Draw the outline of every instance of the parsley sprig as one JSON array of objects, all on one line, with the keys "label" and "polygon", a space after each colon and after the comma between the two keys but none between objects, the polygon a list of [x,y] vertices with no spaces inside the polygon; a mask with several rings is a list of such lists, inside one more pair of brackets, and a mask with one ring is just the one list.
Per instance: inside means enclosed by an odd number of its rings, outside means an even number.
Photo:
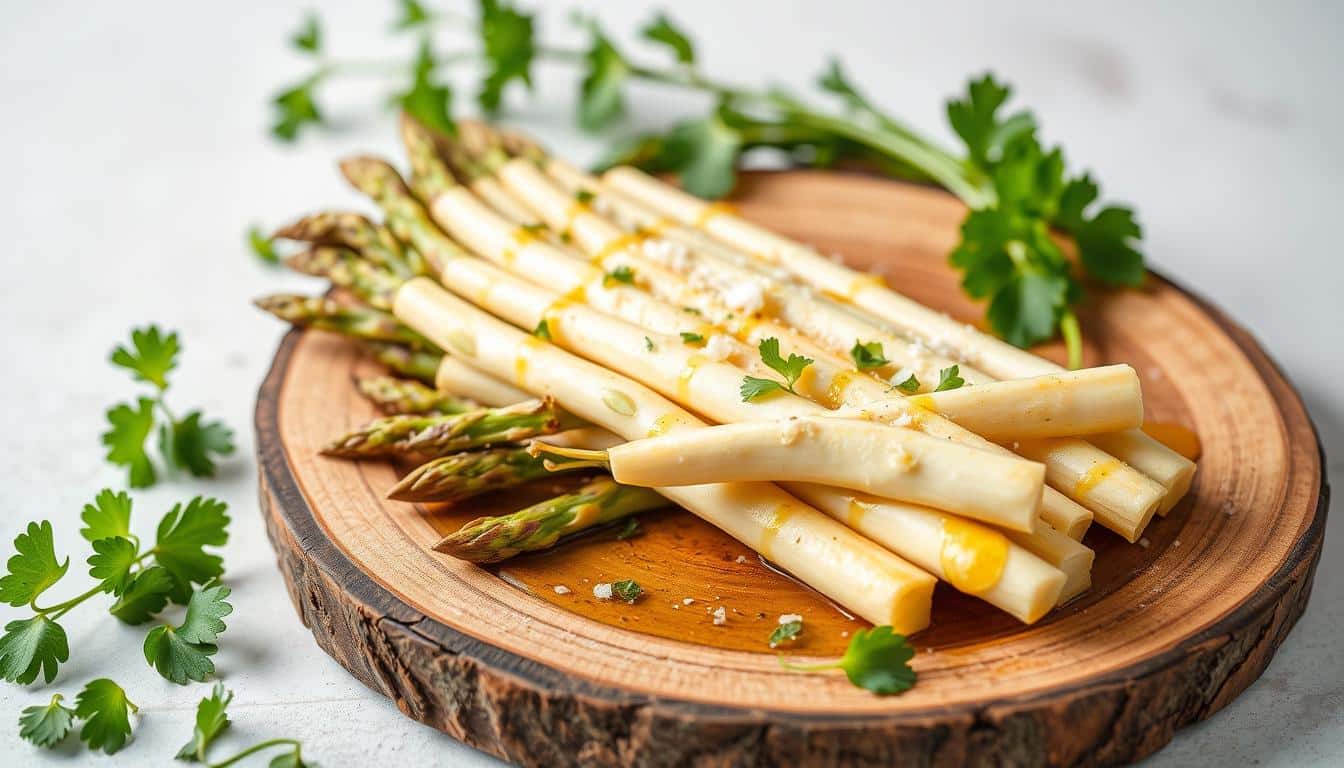
[{"label": "parsley sprig", "polygon": [[175,506],[159,521],[153,546],[145,546],[131,528],[132,501],[127,494],[104,489],[83,511],[81,535],[93,551],[86,561],[94,586],[68,600],[44,606],[39,599],[66,575],[71,559],[58,560],[50,521],[32,522],[13,540],[16,554],[7,561],[5,574],[0,577],[0,601],[15,607],[27,607],[33,615],[7,623],[0,639],[0,678],[26,685],[41,677],[49,684],[69,657],[69,641],[59,619],[98,594],[113,597],[107,611],[125,624],[141,625],[173,603],[187,605],[186,617],[181,627],[162,626],[150,631],[145,642],[145,659],[168,679],[181,683],[206,680],[215,670],[208,658],[224,626],[220,619],[231,612],[227,589],[216,581],[223,573],[222,559],[208,549],[226,544],[229,519],[224,502],[202,497]]},{"label": "parsley sprig", "polygon": [[[455,64],[468,64],[481,75],[475,90],[478,106],[489,116],[500,114],[515,83],[532,90],[534,65],[545,60],[578,68],[577,121],[587,131],[608,131],[626,116],[626,90],[636,81],[701,92],[713,98],[708,113],[674,123],[665,130],[629,137],[619,142],[603,164],[629,163],[654,171],[675,173],[690,192],[713,199],[732,192],[741,155],[759,148],[781,150],[799,164],[825,168],[841,161],[868,165],[891,176],[939,184],[960,198],[970,210],[961,227],[962,240],[950,255],[968,295],[987,301],[988,326],[1011,343],[1026,347],[1062,334],[1072,365],[1081,363],[1081,336],[1073,306],[1082,298],[1084,277],[1109,286],[1138,286],[1145,274],[1138,243],[1142,232],[1132,209],[1102,202],[1098,183],[1088,174],[1069,173],[1062,151],[1041,141],[1036,116],[1025,110],[1007,111],[1012,89],[989,73],[971,81],[965,92],[946,103],[946,117],[960,145],[947,148],[880,107],[856,85],[835,58],[826,63],[815,85],[834,106],[820,106],[779,88],[747,89],[710,77],[701,68],[691,37],[663,13],[640,29],[642,40],[657,48],[657,56],[644,61],[617,45],[593,17],[575,16],[587,42],[578,48],[546,45],[539,35],[538,13],[504,0],[479,0],[477,18],[464,24],[452,14],[431,12],[423,3],[401,0],[394,28],[416,36],[415,53],[405,62],[342,61],[329,57],[319,21],[310,16],[289,40],[294,49],[313,64],[311,71],[274,97],[274,136],[291,142],[305,129],[328,123],[317,92],[333,78],[372,74],[411,82],[393,101],[425,123],[451,131],[452,92],[443,75]],[[447,51],[433,47],[439,26],[471,27],[476,44]]]},{"label": "parsley sprig", "polygon": [[290,738],[272,738],[254,744],[227,758],[212,763],[206,758],[211,744],[231,725],[226,709],[233,699],[233,693],[225,688],[222,683],[216,682],[210,695],[202,699],[197,706],[192,738],[175,754],[178,760],[203,763],[215,768],[231,765],[248,756],[276,747],[287,747],[288,750],[277,755],[270,762],[271,768],[305,768],[308,764],[303,761],[300,741]]},{"label": "parsley sprig", "polygon": [[785,381],[745,376],[740,387],[740,394],[744,402],[752,402],[767,394],[778,391],[785,391],[795,394],[794,386],[802,375],[805,369],[813,363],[812,359],[796,354],[790,353],[787,359],[781,356],[779,339],[770,336],[759,343],[758,350],[762,361],[767,367],[781,375]]},{"label": "parsley sprig", "polygon": [[78,737],[92,750],[101,750],[111,755],[123,747],[132,732],[130,717],[138,708],[119,685],[110,679],[101,678],[90,681],[77,695],[74,708],[64,706],[62,694],[54,694],[46,705],[35,705],[23,709],[20,716],[20,737],[40,747],[53,748],[62,743],[73,729],[77,719],[85,721]]},{"label": "parsley sprig", "polygon": [[836,661],[808,664],[790,663],[781,658],[780,664],[784,668],[797,671],[815,671],[842,669],[854,685],[881,695],[901,693],[915,685],[916,674],[909,663],[914,656],[914,650],[903,635],[895,633],[891,626],[878,626],[868,630],[856,630],[844,655]]},{"label": "parsley sprig", "polygon": [[235,449],[232,431],[220,421],[206,421],[200,410],[192,410],[179,419],[168,405],[165,398],[170,387],[169,374],[176,368],[181,346],[176,332],[164,333],[156,324],[132,330],[130,346],[118,345],[109,357],[112,364],[130,371],[136,381],[151,385],[152,394],[139,396],[133,403],[119,403],[105,413],[110,427],[100,438],[107,449],[107,461],[128,468],[128,482],[131,487],[148,487],[157,481],[158,473],[146,447],[149,436],[157,431],[161,457],[169,469],[186,471],[197,477],[214,476],[217,458],[232,454]]}]

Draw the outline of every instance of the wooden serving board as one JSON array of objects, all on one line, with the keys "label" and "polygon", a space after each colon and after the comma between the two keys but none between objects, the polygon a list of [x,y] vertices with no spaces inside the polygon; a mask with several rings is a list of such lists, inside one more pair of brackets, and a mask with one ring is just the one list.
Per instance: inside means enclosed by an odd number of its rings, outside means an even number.
[{"label": "wooden serving board", "polygon": [[[485,570],[431,551],[441,533],[476,515],[522,506],[525,492],[445,510],[383,500],[397,473],[388,463],[335,461],[315,455],[323,441],[375,415],[352,387],[352,372],[377,370],[342,339],[314,332],[287,335],[259,395],[256,413],[262,508],[294,604],[320,646],[367,685],[392,698],[403,712],[485,752],[526,765],[799,765],[1112,764],[1134,761],[1161,748],[1178,728],[1217,712],[1258,677],[1306,605],[1322,543],[1328,497],[1319,442],[1298,395],[1250,335],[1214,307],[1155,276],[1144,290],[1095,296],[1082,315],[1089,364],[1128,361],[1142,376],[1149,419],[1191,427],[1204,447],[1191,497],[1150,527],[1138,547],[1097,528],[1086,539],[1098,554],[1091,592],[1030,627],[940,585],[931,628],[915,636],[918,685],[899,697],[878,697],[853,687],[840,674],[803,675],[783,672],[764,640],[779,613],[803,613],[807,630],[793,655],[826,655],[842,650],[857,623],[748,555],[745,548],[683,511],[648,516],[643,537],[621,542],[605,531],[545,554]],[[971,322],[982,313],[962,295],[946,262],[963,210],[938,191],[855,175],[793,172],[746,175],[736,201],[744,215],[885,275],[895,289]],[[594,601],[591,583],[634,576],[649,593],[635,606]],[[714,626],[710,606],[728,608],[726,624]]]}]

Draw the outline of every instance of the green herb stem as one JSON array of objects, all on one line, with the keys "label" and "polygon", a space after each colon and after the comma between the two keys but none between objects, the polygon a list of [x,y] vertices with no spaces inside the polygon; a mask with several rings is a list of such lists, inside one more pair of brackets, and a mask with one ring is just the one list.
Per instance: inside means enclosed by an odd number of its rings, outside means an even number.
[{"label": "green herb stem", "polygon": [[289,738],[274,738],[257,743],[222,761],[209,764],[206,768],[225,768],[251,755],[274,746],[287,745],[292,745],[296,754],[300,754],[301,745],[298,740]]}]

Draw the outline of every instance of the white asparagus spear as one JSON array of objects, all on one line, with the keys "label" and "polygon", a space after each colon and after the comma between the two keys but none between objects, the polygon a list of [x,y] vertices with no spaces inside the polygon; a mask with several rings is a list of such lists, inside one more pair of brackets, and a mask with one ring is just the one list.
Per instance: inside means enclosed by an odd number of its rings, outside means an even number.
[{"label": "white asparagus spear", "polygon": [[[629,438],[650,434],[675,434],[682,429],[703,428],[704,423],[641,385],[524,334],[420,278],[401,288],[394,308],[401,319],[447,348],[459,348],[464,361],[497,378],[513,376],[518,356],[529,360],[524,386],[532,392],[546,393],[567,409]],[[895,592],[891,619],[881,619],[897,628],[926,624],[930,591],[908,571],[925,576],[899,557],[887,575],[870,573],[863,546],[856,555],[842,545],[857,536],[846,529],[828,545],[812,542],[814,532],[830,529],[807,527],[805,517],[811,506],[785,514],[745,493],[709,495],[709,489],[776,488],[765,483],[683,487],[659,491],[761,552],[810,585],[873,622],[880,621],[862,608]],[[1008,557],[1002,577],[1012,589],[988,589],[980,596],[1014,616],[1035,614],[1025,598],[1047,594],[1057,577],[1053,569],[1036,568],[1027,557]],[[889,536],[893,546],[908,550],[924,545],[916,536],[907,540],[896,531]],[[940,560],[941,539],[934,549],[920,555],[926,559]],[[809,558],[837,558],[834,564]],[[784,559],[803,558],[801,566]],[[699,511],[687,502],[701,502]]]},{"label": "white asparagus spear", "polygon": [[451,394],[489,405],[508,405],[532,398],[530,394],[499,379],[482,373],[477,369],[467,365],[451,355],[444,355],[436,374],[436,387]]},{"label": "white asparagus spear", "polygon": [[[875,624],[889,624],[904,634],[927,626],[934,578],[769,483],[730,483],[659,489],[662,494],[733,536],[819,591]],[[659,429],[667,432],[704,427],[704,423],[646,387],[599,366],[585,362],[514,328],[455,298],[428,279],[418,278],[401,286],[393,306],[398,317],[448,349],[456,351],[461,359],[496,377],[508,376],[520,356],[528,361],[524,387],[533,392],[545,392],[568,411],[624,437],[638,437]]]},{"label": "white asparagus spear", "polygon": [[[764,481],[801,481],[856,490],[887,499],[910,502],[978,518],[993,517],[1001,507],[1036,509],[1043,488],[1044,466],[986,453],[948,441],[935,439],[912,430],[894,429],[876,423],[836,417],[792,417],[776,422],[743,422],[631,441],[606,451],[553,453],[604,463],[619,483],[649,487],[693,485],[715,482]],[[537,451],[546,452],[545,442],[537,443]]]},{"label": "white asparagus spear", "polygon": [[[660,337],[652,350],[648,348],[649,331],[527,283],[484,261],[465,259],[446,265],[441,281],[455,292],[519,327],[537,327],[544,323],[549,337],[558,346],[619,371],[719,423],[786,418],[790,416],[825,416],[830,410],[785,391],[769,395],[752,402],[744,402],[740,391],[746,372],[741,368],[709,358],[676,338]],[[1033,530],[1043,489],[1038,488],[1034,497],[1015,505],[1001,504],[986,508],[970,503],[944,509],[1012,529],[1027,531]],[[981,484],[994,485],[996,476],[990,460],[1004,461],[1002,457],[949,441],[938,441],[920,434],[919,438],[944,443],[945,448],[958,450],[968,472],[981,478]],[[518,378],[521,386],[527,370],[522,364]]]},{"label": "white asparagus spear", "polygon": [[1141,425],[1143,417],[1142,395],[1137,374],[1129,365],[1119,364],[960,388],[952,390],[912,396],[910,400],[921,407],[939,414],[988,439],[1000,441],[1031,438],[1076,436],[1118,431]]},{"label": "white asparagus spear", "polygon": [[[1131,543],[1136,542],[1154,514],[1165,492],[1164,488],[1154,480],[1132,470],[1120,460],[1099,451],[1097,458],[1088,458],[1075,451],[1062,451],[1058,440],[1024,440],[1014,443],[1014,452],[1047,465],[1047,478],[1056,471],[1051,467],[1064,467],[1054,476],[1052,484],[1066,482],[1062,477],[1075,478],[1075,495],[1089,494],[1107,511],[1105,515],[1098,513],[1098,520],[1104,520],[1107,528],[1119,534]],[[1142,508],[1138,514],[1132,514],[1132,499],[1140,497],[1154,500]]]},{"label": "white asparagus spear", "polygon": [[[807,483],[786,483],[786,489],[869,538],[899,554],[962,591],[984,590],[984,572],[995,567],[997,546],[987,547],[985,553],[967,552],[966,536],[949,545],[939,539],[916,544],[918,535],[961,530],[974,523],[929,508],[858,495],[846,497],[829,488]],[[1090,570],[1095,556],[1092,550],[1044,523],[1030,533],[1009,530],[1003,533],[1014,543],[1063,573],[1064,581],[1056,602],[1062,605],[1090,587]],[[983,599],[1026,621],[1034,621],[1048,605],[1049,595],[1055,591],[1053,576],[1009,550],[1002,566],[1002,581],[980,594]],[[589,426],[544,439],[545,444],[592,449],[606,449],[622,442],[612,433]],[[490,406],[508,406],[532,395],[520,392],[516,399],[494,400],[481,396],[478,401]],[[946,548],[957,555],[951,558],[956,567],[943,569],[943,553]],[[468,396],[469,392],[454,390],[452,378],[442,390],[457,396]],[[514,389],[500,381],[495,393]],[[493,378],[486,373],[477,373],[482,378]]]},{"label": "white asparagus spear", "polygon": [[[1132,469],[1121,468],[1101,480],[1106,487],[1099,488],[1084,474],[1076,477],[1069,474],[1072,467],[1086,473],[1090,467],[1109,461],[1111,457],[1085,441],[1073,438],[1061,438],[1055,442],[1045,454],[1050,461],[1061,458],[1048,476],[1057,487],[1080,501],[1095,514],[1100,522],[1127,537],[1132,534],[1133,521],[1150,519],[1152,511],[1166,495],[1165,489],[1148,482]],[[544,179],[539,180],[535,167],[525,161],[515,160],[501,170],[502,177],[514,192],[527,195],[527,202],[544,216],[548,209],[552,217],[563,214],[560,223],[566,226],[581,222],[574,231],[593,237],[605,236],[601,230],[601,219],[583,206],[576,206],[567,198],[548,190]],[[1051,523],[1079,538],[1087,526],[1083,520],[1058,514],[1058,502],[1047,508]],[[828,323],[828,329],[842,322],[857,323],[849,329],[860,334],[868,327],[855,318],[846,319],[841,312],[835,323]],[[774,304],[786,306],[825,307],[813,302],[790,300]],[[590,188],[603,200],[604,190],[598,185]],[[805,390],[812,382],[802,381],[801,385]],[[547,223],[556,226],[553,217]],[[568,172],[571,179],[577,173]],[[561,167],[554,161],[549,165]],[[813,313],[794,313],[806,316]]]},{"label": "white asparagus spear", "polygon": [[[895,329],[934,348],[953,348],[971,365],[999,378],[1021,378],[1061,371],[1061,367],[905,297],[867,276],[827,259],[810,248],[739,218],[724,206],[706,203],[635,169],[623,167],[609,170],[603,180],[683,223],[693,224],[750,254],[785,269],[829,294],[840,296],[873,315],[893,325]],[[1138,430],[1126,430],[1122,438],[1105,441],[1117,456],[1168,489],[1160,508],[1163,513],[1171,509],[1190,488],[1196,464]]]},{"label": "white asparagus spear", "polygon": [[795,495],[889,548],[899,547],[921,554],[914,562],[958,589],[1000,606],[1023,622],[1033,623],[1057,604],[1068,580],[1065,574],[994,528],[923,507],[864,495],[836,493],[832,488],[806,483],[786,483],[784,487]]}]

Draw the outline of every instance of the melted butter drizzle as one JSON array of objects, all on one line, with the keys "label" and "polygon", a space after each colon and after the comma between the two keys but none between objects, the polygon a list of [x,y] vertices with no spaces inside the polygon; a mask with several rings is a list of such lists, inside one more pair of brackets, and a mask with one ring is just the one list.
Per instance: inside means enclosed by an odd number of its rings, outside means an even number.
[{"label": "melted butter drizzle", "polygon": [[795,513],[795,508],[781,504],[774,509],[771,518],[766,524],[761,536],[760,545],[757,550],[764,558],[772,557],[774,542],[782,528]]},{"label": "melted butter drizzle", "polygon": [[1102,482],[1111,474],[1120,468],[1124,463],[1118,459],[1112,458],[1095,464],[1075,483],[1074,494],[1079,495],[1089,492]]},{"label": "melted butter drizzle", "polygon": [[688,359],[686,365],[678,376],[676,389],[679,401],[684,403],[689,400],[691,381],[699,367],[708,361],[703,355],[693,354]]},{"label": "melted butter drizzle", "polygon": [[943,519],[940,561],[944,578],[960,591],[975,595],[982,594],[995,586],[1001,578],[1006,562],[1008,551],[1008,540],[1003,534],[988,527],[969,521],[949,516]]},{"label": "melted butter drizzle", "polygon": [[732,215],[736,215],[737,211],[733,205],[723,202],[716,202],[705,205],[696,216],[693,222],[693,226],[697,228],[702,228],[712,219],[718,216]]},{"label": "melted butter drizzle", "polygon": [[846,389],[855,378],[861,374],[847,370],[842,370],[834,375],[828,388],[823,397],[825,405],[833,410],[844,404],[844,393]]}]

